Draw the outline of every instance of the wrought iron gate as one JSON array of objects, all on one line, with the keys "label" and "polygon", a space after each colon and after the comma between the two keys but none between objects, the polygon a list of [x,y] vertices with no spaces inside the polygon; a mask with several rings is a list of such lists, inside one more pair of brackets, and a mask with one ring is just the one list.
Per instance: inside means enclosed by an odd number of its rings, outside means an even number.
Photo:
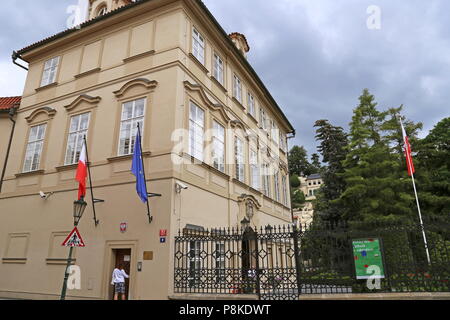
[{"label": "wrought iron gate", "polygon": [[[442,219],[438,221],[425,221],[431,263],[427,262],[422,234],[422,226],[413,223],[357,224],[348,225],[344,223],[315,225],[299,230],[291,226],[267,227],[256,230],[250,229],[216,229],[200,231],[188,230],[180,231],[175,240],[174,293],[213,294],[248,294],[257,295],[260,300],[298,300],[300,294],[326,294],[398,292],[450,292],[450,219]],[[357,280],[355,274],[354,257],[352,249],[352,239],[366,238],[375,237],[383,240],[386,277],[379,281],[379,287],[369,288],[367,280]]]},{"label": "wrought iron gate", "polygon": [[292,227],[288,226],[262,228],[256,231],[250,228],[244,229],[217,229],[201,231],[187,230],[180,232],[175,242],[175,293],[228,294],[252,294],[263,300],[298,300],[298,288],[296,270],[294,237]]}]

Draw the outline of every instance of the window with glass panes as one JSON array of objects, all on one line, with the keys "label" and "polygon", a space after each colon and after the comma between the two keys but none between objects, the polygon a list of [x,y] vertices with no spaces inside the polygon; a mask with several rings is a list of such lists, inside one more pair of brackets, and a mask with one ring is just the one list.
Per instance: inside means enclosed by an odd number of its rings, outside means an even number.
[{"label": "window with glass panes", "polygon": [[194,57],[198,59],[203,65],[205,62],[205,42],[203,37],[194,27],[193,32],[193,44],[192,42],[193,53]]},{"label": "window with glass panes", "polygon": [[266,196],[269,197],[271,196],[270,180],[269,169],[269,164],[267,163],[266,162],[263,166],[263,191]]},{"label": "window with glass panes", "polygon": [[84,114],[73,116],[71,119],[67,144],[65,160],[65,165],[77,164],[78,163],[81,151],[84,141],[84,137],[87,136],[88,129],[90,118],[90,113],[84,113]]},{"label": "window with glass panes", "polygon": [[31,127],[28,140],[26,151],[24,164],[23,171],[24,173],[29,172],[35,171],[39,169],[45,134],[47,124],[42,124],[35,126]]},{"label": "window with glass panes", "polygon": [[259,187],[260,174],[259,169],[258,154],[256,151],[252,150],[250,152],[250,167],[251,173],[250,171],[251,181],[251,185],[255,190],[259,190],[260,186]]},{"label": "window with glass panes", "polygon": [[280,133],[280,148],[285,152],[287,152],[287,142],[286,135],[282,133],[281,135]]},{"label": "window with glass panes", "polygon": [[243,144],[242,140],[237,137],[235,139],[235,155],[236,175],[236,179],[242,182],[245,182],[245,176],[244,178],[245,173],[244,166],[244,159]]},{"label": "window with glass panes", "polygon": [[279,141],[279,129],[277,125],[274,120],[271,121],[272,125],[272,129],[271,136],[273,142],[278,145]]},{"label": "window with glass panes", "polygon": [[144,130],[144,116],[145,114],[146,98],[136,100],[124,103],[122,109],[119,143],[119,156],[130,155],[134,153],[134,149],[138,130],[137,129],[139,124],[141,135],[142,137]]},{"label": "window with glass panes", "polygon": [[283,198],[283,204],[286,206],[288,206],[288,202],[287,185],[287,176],[283,174],[282,178],[282,182]]},{"label": "window with glass panes", "polygon": [[277,172],[274,176],[274,184],[275,200],[279,202],[280,202],[280,197],[279,180],[279,175]]},{"label": "window with glass panes", "polygon": [[225,169],[224,161],[225,163],[225,128],[217,122],[213,120],[213,167],[220,171],[224,173]]},{"label": "window with glass panes", "polygon": [[55,57],[45,62],[44,67],[41,83],[41,87],[44,86],[51,84],[55,82],[56,78],[57,71],[60,59],[60,57]]},{"label": "window with glass panes", "polygon": [[262,108],[260,108],[260,123],[261,127],[265,130],[267,130],[267,118],[265,110]]},{"label": "window with glass panes", "polygon": [[224,64],[222,59],[216,54],[214,54],[214,68],[213,75],[216,80],[221,84],[223,85],[224,83]]},{"label": "window with glass panes", "polygon": [[189,152],[191,156],[203,162],[204,156],[204,132],[205,114],[204,110],[199,107],[195,103],[191,102],[190,106],[189,135]]},{"label": "window with glass panes", "polygon": [[249,112],[254,118],[256,115],[255,100],[252,94],[250,93],[248,93],[248,104]]},{"label": "window with glass panes", "polygon": [[240,78],[236,75],[234,75],[234,92],[234,96],[241,104],[242,102],[242,84]]}]

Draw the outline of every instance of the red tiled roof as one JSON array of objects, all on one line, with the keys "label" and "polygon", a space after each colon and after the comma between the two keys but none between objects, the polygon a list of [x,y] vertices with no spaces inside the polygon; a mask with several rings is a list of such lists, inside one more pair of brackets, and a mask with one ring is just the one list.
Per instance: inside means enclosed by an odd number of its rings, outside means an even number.
[{"label": "red tiled roof", "polygon": [[17,97],[0,97],[0,110],[3,109],[9,109],[14,107],[19,104],[20,104],[21,100],[21,97],[19,96],[15,96]]}]

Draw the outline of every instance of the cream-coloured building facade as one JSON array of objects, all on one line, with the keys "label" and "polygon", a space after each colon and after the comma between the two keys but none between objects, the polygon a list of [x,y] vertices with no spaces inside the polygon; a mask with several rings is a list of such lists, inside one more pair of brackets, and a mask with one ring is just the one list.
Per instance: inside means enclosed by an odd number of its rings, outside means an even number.
[{"label": "cream-coloured building facade", "polygon": [[300,186],[297,191],[304,193],[306,202],[299,210],[294,211],[294,217],[297,221],[297,225],[308,226],[313,222],[314,218],[314,208],[313,201],[316,200],[316,193],[323,185],[323,180],[320,174],[315,174],[305,177],[299,177],[300,181]]},{"label": "cream-coloured building facade", "polygon": [[[288,190],[287,136],[296,132],[245,58],[245,54],[250,48],[244,36],[235,33],[231,40],[200,0],[108,1],[90,1],[90,19],[79,28],[70,29],[18,51],[18,56],[29,63],[29,70],[17,118],[17,124],[0,199],[0,272],[0,297],[43,299],[58,299],[61,290],[68,250],[60,245],[73,228],[72,208],[77,196],[78,185],[74,178],[82,137],[86,135],[95,198],[106,201],[95,205],[98,227],[94,222],[89,189],[86,200],[89,204],[78,227],[87,247],[75,249],[75,264],[81,268],[81,289],[68,291],[68,299],[111,299],[111,274],[120,250],[128,250],[127,260],[130,265],[129,299],[166,299],[173,294],[174,238],[181,229],[193,226],[208,228],[239,226],[246,215],[249,202],[256,211],[250,218],[253,227],[292,223]],[[143,126],[142,147],[149,192],[163,195],[149,199],[153,222],[149,224],[146,206],[138,198],[131,168],[136,122]],[[168,230],[166,243],[160,241],[160,230]],[[40,191],[49,196],[41,198]]]}]

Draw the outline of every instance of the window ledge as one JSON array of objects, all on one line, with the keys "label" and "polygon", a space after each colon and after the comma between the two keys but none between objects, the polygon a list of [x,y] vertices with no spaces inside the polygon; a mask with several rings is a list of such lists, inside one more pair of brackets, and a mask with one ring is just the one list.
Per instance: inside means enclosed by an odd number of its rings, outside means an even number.
[{"label": "window ledge", "polygon": [[99,72],[100,70],[101,72],[101,68],[95,68],[79,74],[74,76],[76,79],[81,78],[88,75]]},{"label": "window ledge", "polygon": [[221,171],[215,168],[215,167],[208,164],[204,162],[202,162],[202,166],[203,166],[214,173],[228,180],[230,179],[230,176],[224,172]]},{"label": "window ledge", "polygon": [[26,172],[16,174],[14,175],[18,178],[26,176],[41,175],[43,175],[45,172],[45,170],[34,170],[36,171]]},{"label": "window ledge", "polygon": [[[133,154],[130,155],[118,156],[111,157],[106,160],[109,162],[118,162],[132,160],[133,156]],[[152,153],[148,151],[149,152],[143,152],[142,154],[144,158],[150,157],[152,154]]]},{"label": "window ledge", "polygon": [[43,86],[40,87],[35,89],[36,92],[39,92],[52,87],[56,87],[58,84],[58,82],[53,82],[53,83]]},{"label": "window ledge", "polygon": [[258,124],[258,120],[249,112],[247,114],[250,119],[254,122],[256,123],[254,124]]},{"label": "window ledge", "polygon": [[183,158],[191,161],[191,165],[192,164],[204,165],[203,164],[207,165],[207,164],[191,155],[187,153],[183,152],[180,156]]},{"label": "window ledge", "polygon": [[[65,165],[59,166],[55,168],[57,172],[61,172],[74,170],[77,169],[78,166],[78,162],[77,164]],[[91,164],[91,162],[88,162],[88,166],[92,165]]]},{"label": "window ledge", "polygon": [[208,74],[209,72],[209,71],[202,62],[201,62],[191,53],[189,53],[189,57],[198,65],[205,74]]},{"label": "window ledge", "polygon": [[151,50],[149,51],[135,55],[131,56],[127,58],[123,59],[123,63],[124,61],[125,63],[149,56],[154,55],[156,51],[155,50]]},{"label": "window ledge", "polygon": [[228,91],[220,81],[219,81],[213,76],[211,76],[211,79],[213,82],[214,83],[225,93],[229,92]]},{"label": "window ledge", "polygon": [[2,261],[3,264],[26,264],[27,260],[27,258],[3,258]]},{"label": "window ledge", "polygon": [[242,109],[245,110],[245,108],[239,100],[237,100],[237,98],[233,96],[232,100]]},{"label": "window ledge", "polygon": [[258,194],[259,195],[263,195],[263,193],[262,192],[258,190],[253,188],[254,187],[250,187],[250,191],[251,191]]},{"label": "window ledge", "polygon": [[232,181],[237,184],[245,188],[249,188],[249,187],[246,183],[239,180],[235,178],[233,178]]},{"label": "window ledge", "polygon": [[[67,265],[68,259],[60,258],[62,259],[49,258],[47,259],[46,260],[46,264],[49,265]],[[76,259],[73,259],[72,257],[71,262],[72,264],[76,263]]]}]

